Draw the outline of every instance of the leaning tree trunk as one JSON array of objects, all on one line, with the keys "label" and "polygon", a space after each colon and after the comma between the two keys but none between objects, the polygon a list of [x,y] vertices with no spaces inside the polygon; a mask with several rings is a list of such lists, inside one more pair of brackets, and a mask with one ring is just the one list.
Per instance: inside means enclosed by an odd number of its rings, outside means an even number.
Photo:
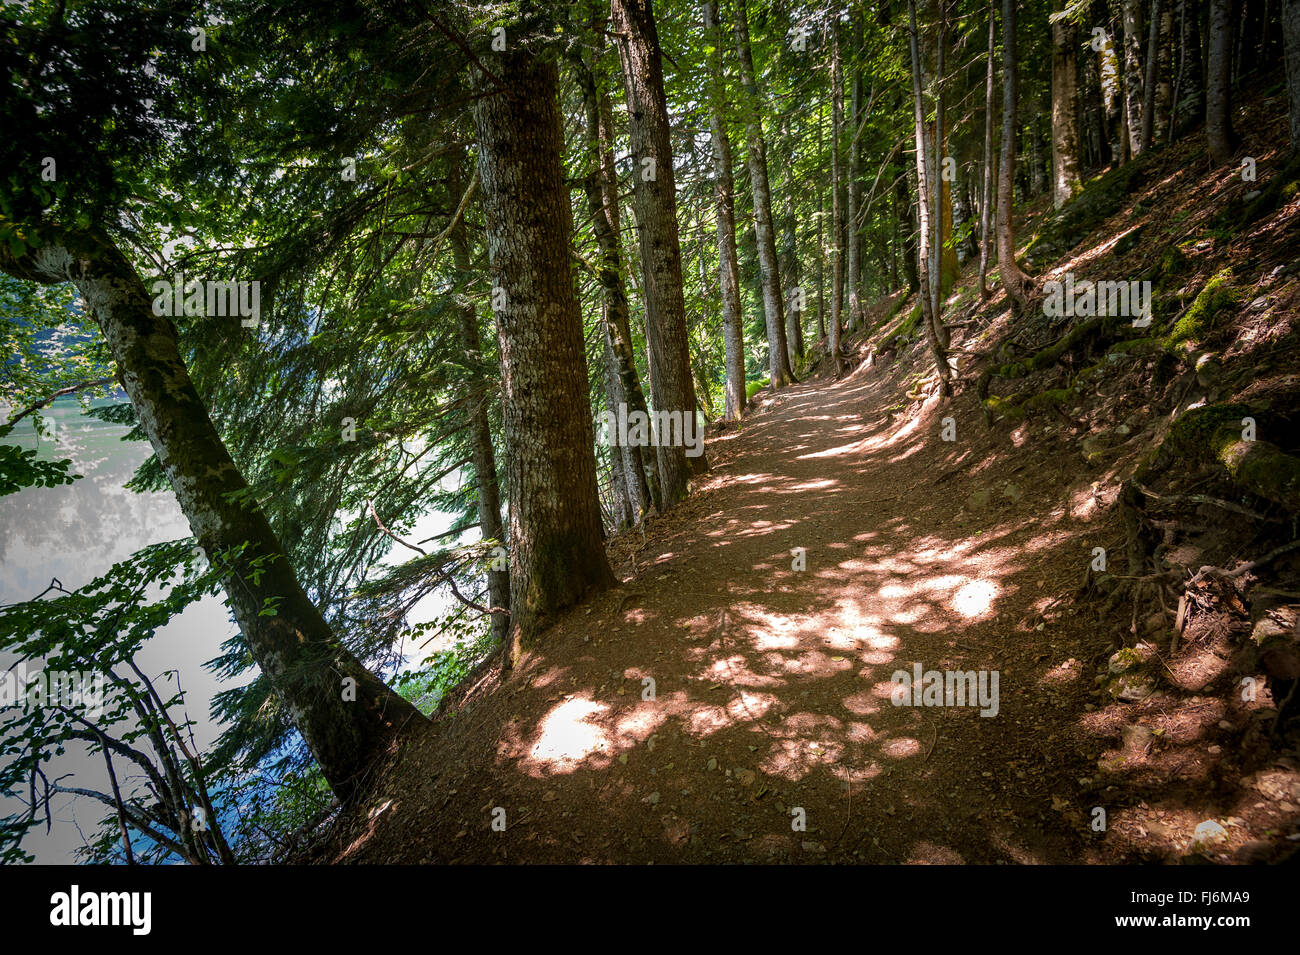
[{"label": "leaning tree trunk", "polygon": [[563,172],[563,132],[557,104],[557,67],[518,43],[499,60],[511,87],[495,90],[481,73],[474,112],[491,269],[502,300],[496,304],[509,484],[509,539],[511,555],[511,630],[507,660],[513,666],[555,613],[579,601],[587,592],[614,584],[603,545],[589,389],[581,321],[569,261],[572,214]]},{"label": "leaning tree trunk", "polygon": [[[484,368],[477,311],[472,301],[468,298],[458,307],[458,321],[461,343],[474,376],[467,402],[468,428],[477,499],[477,512],[482,539],[504,547],[506,543],[502,520],[497,469],[489,422],[489,377]],[[461,276],[472,275],[472,266],[467,229],[462,215],[457,215],[449,235],[454,267]],[[495,610],[508,609],[510,597],[509,572],[491,564],[487,572],[489,607]],[[492,612],[491,630],[495,643],[504,645],[510,630],[509,613]],[[453,165],[450,185],[453,196],[459,195],[462,187],[461,163],[465,161],[463,154]]]},{"label": "leaning tree trunk", "polygon": [[843,134],[843,81],[841,64],[838,20],[831,25],[832,61],[831,79],[832,97],[831,150],[832,230],[832,302],[828,324],[829,332],[827,350],[837,376],[844,370],[840,351],[844,289],[844,250],[843,243],[844,217],[842,201],[843,177],[841,157],[841,141]]},{"label": "leaning tree trunk", "polygon": [[1053,188],[1053,205],[1059,209],[1080,189],[1078,113],[1076,72],[1077,68],[1076,29],[1067,19],[1052,23],[1053,52],[1052,63],[1052,136],[1054,181]]},{"label": "leaning tree trunk", "polygon": [[738,0],[734,28],[741,79],[746,92],[748,121],[746,126],[747,148],[747,162],[755,215],[755,231],[760,269],[769,352],[769,367],[772,390],[795,383],[789,363],[784,321],[780,271],[777,260],[765,141],[763,133],[761,101],[752,59],[748,26],[746,0]]},{"label": "leaning tree trunk", "polygon": [[1210,0],[1210,32],[1207,77],[1206,110],[1206,135],[1210,156],[1216,164],[1223,165],[1231,162],[1237,142],[1231,121],[1231,56],[1233,37],[1232,0]]},{"label": "leaning tree trunk", "polygon": [[994,166],[993,139],[995,99],[996,0],[990,0],[987,48],[983,168],[983,184],[980,211],[979,287],[981,300],[987,300],[990,295],[986,280],[991,238],[990,229],[993,198]]},{"label": "leaning tree trunk", "polygon": [[[677,223],[675,181],[659,42],[650,0],[613,0],[612,26],[618,42],[627,99],[629,133],[634,166],[634,185],[643,272],[647,343],[650,354],[651,385],[656,413],[681,414],[682,429],[695,428],[696,398],[690,364],[682,278],[682,260]],[[685,497],[690,476],[708,469],[705,455],[687,458],[686,448],[660,433],[657,447],[662,494],[665,506],[673,506]]]},{"label": "leaning tree trunk", "polygon": [[730,141],[723,116],[725,93],[721,48],[721,29],[717,19],[717,0],[705,0],[704,9],[706,27],[710,29],[714,52],[711,60],[710,121],[716,189],[716,221],[719,256],[719,276],[724,346],[725,380],[724,421],[733,422],[742,416],[746,407],[745,360],[743,345],[743,322],[739,286],[739,268],[735,237],[734,180]]},{"label": "leaning tree trunk", "polygon": [[364,772],[392,745],[404,725],[424,720],[415,708],[371,673],[345,648],[303,590],[274,532],[217,432],[180,356],[174,325],[168,318],[155,314],[151,298],[136,269],[109,238],[97,233],[67,232],[46,226],[29,231],[29,251],[16,258],[8,244],[0,246],[0,270],[20,279],[48,283],[73,282],[92,311],[117,367],[118,376],[198,543],[211,562],[225,571],[226,598],[250,652],[287,708],[332,790],[344,800],[357,796]]},{"label": "leaning tree trunk", "polygon": [[[614,136],[611,107],[607,91],[599,86],[594,73],[579,52],[575,57],[575,72],[582,91],[587,130],[586,175],[582,181],[600,256],[598,278],[602,291],[603,326],[602,331],[607,362],[612,362],[616,383],[611,411],[617,414],[619,402],[626,405],[628,414],[649,412],[635,360],[621,250],[618,187],[613,148]],[[620,450],[628,480],[628,494],[640,524],[652,503],[657,510],[664,509],[655,456],[641,445],[621,441]],[[597,57],[603,47],[603,33],[598,22],[596,31]]]},{"label": "leaning tree trunk", "polygon": [[1016,153],[1016,131],[1018,79],[1016,32],[1016,0],[1003,0],[1003,71],[1004,75],[1001,150],[998,174],[997,221],[997,240],[1000,277],[1009,297],[1021,308],[1028,305],[1030,281],[1016,261],[1012,211]]},{"label": "leaning tree trunk", "polygon": [[1300,0],[1284,0],[1283,9],[1283,33],[1288,95],[1289,99],[1289,125],[1290,147],[1292,155],[1300,154]]}]

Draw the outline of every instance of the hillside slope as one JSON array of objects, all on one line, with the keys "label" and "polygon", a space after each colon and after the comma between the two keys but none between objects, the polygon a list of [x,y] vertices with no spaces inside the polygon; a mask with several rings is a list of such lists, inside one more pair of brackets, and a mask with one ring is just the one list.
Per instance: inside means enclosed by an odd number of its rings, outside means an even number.
[{"label": "hillside slope", "polygon": [[[1243,128],[1258,130],[1256,183],[1234,169],[1211,169],[1195,136],[1092,183],[1059,217],[1035,209],[1023,230],[1036,280],[1151,281],[1153,324],[1135,330],[1130,319],[1027,317],[1014,323],[1001,293],[982,305],[967,273],[947,305],[961,388],[951,403],[939,400],[929,354],[898,296],[872,309],[843,379],[819,373],[766,399],[742,426],[711,438],[712,469],[684,505],[610,545],[622,585],[567,614],[504,684],[492,673],[467,688],[427,734],[400,753],[360,805],[342,814],[311,854],[316,862],[958,862],[1273,861],[1293,853],[1300,816],[1300,752],[1276,712],[1296,683],[1300,551],[1288,550],[1299,508],[1292,454],[1300,448],[1300,337],[1296,332],[1300,204],[1295,167],[1284,169],[1283,94],[1256,96]],[[913,668],[998,673],[997,707],[893,706],[890,679]],[[1227,432],[1254,418],[1254,443]]]}]

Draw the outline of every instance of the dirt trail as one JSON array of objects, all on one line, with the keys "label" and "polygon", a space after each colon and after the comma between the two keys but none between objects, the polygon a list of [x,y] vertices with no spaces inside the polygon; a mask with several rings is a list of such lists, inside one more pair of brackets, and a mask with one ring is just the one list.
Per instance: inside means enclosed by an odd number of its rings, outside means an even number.
[{"label": "dirt trail", "polygon": [[[1078,583],[1087,558],[1057,481],[1019,479],[999,472],[1018,450],[983,426],[972,398],[891,415],[879,409],[899,394],[879,370],[863,369],[844,381],[803,383],[780,393],[735,431],[709,442],[713,468],[687,502],[651,528],[647,539],[626,535],[611,548],[626,583],[566,616],[505,685],[475,695],[403,755],[368,808],[334,843],[338,861],[685,862],[689,861],[1056,862],[1093,860],[1084,811],[1072,795],[1095,765],[1100,744],[1079,726],[1099,638],[1066,617],[1037,630],[1039,611]],[[998,713],[981,717],[978,707],[894,706],[888,696],[894,671],[922,669],[998,671]],[[958,440],[942,442],[940,416],[954,416]],[[806,569],[795,569],[794,548],[806,548]],[[505,832],[493,829],[495,808],[504,809]]]}]

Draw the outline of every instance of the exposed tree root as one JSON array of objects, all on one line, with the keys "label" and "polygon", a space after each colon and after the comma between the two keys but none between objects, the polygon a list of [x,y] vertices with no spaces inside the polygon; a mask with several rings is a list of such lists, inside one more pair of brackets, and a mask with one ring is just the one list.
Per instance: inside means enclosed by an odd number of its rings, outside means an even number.
[{"label": "exposed tree root", "polygon": [[985,411],[986,422],[991,424],[995,414],[1016,420],[1035,407],[1046,406],[1067,397],[1069,389],[1058,389],[1029,397],[1017,395],[1007,399],[989,395],[992,379],[1019,379],[1056,364],[1067,354],[1092,348],[1097,342],[1120,338],[1119,331],[1127,320],[1112,316],[1091,318],[1077,325],[1055,342],[1020,360],[988,367],[977,380],[977,394]]}]

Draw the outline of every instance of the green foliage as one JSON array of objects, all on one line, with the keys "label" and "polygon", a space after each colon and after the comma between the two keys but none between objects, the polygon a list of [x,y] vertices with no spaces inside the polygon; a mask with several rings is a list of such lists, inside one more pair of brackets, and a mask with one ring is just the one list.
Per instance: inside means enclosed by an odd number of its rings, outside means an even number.
[{"label": "green foliage", "polygon": [[[17,659],[15,665],[51,673],[78,672],[97,675],[106,693],[72,700],[26,694],[22,704],[0,708],[0,796],[26,801],[27,809],[0,820],[0,861],[20,861],[29,857],[21,845],[28,832],[44,823],[43,808],[64,783],[49,764],[73,748],[85,747],[92,753],[103,753],[106,740],[115,741],[112,752],[117,761],[137,770],[145,765],[126,753],[151,748],[155,762],[180,742],[193,724],[186,716],[163,716],[184,709],[178,674],[154,676],[151,689],[135,662],[136,655],[161,627],[191,604],[219,588],[219,570],[200,566],[190,539],[147,546],[79,590],[70,593],[55,582],[47,591],[54,593],[0,608],[0,651]],[[157,801],[157,782],[137,773],[117,773],[125,801],[147,806]],[[110,817],[84,851],[91,861],[107,861],[115,857],[116,817]],[[187,797],[191,805],[203,782],[196,768],[181,759],[182,785],[191,791]],[[138,850],[146,861],[161,861],[175,855],[163,842],[154,841]],[[110,792],[106,780],[76,780],[75,786]],[[155,688],[174,681],[175,689],[169,697],[154,696]],[[180,820],[172,819],[173,836],[179,840],[187,830]]]},{"label": "green foliage", "polygon": [[[72,483],[81,476],[67,473],[72,463],[70,459],[54,461],[39,460],[35,449],[24,449],[14,445],[0,444],[0,498],[28,487],[51,487]],[[12,429],[8,427],[0,427],[0,438],[5,437]]]}]

